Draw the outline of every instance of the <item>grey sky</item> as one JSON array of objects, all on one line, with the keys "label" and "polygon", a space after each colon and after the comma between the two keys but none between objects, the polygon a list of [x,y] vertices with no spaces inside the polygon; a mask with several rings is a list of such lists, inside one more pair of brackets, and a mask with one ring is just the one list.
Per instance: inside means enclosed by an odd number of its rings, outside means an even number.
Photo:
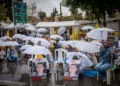
[{"label": "grey sky", "polygon": [[[59,5],[62,0],[22,0],[28,4],[26,5],[30,5],[30,4],[35,2],[39,10],[40,8],[41,10],[46,12],[48,17],[49,15],[50,17],[50,13],[52,12],[52,9],[56,7],[59,13],[60,11],[60,6]],[[69,8],[63,7],[62,6],[62,11],[63,15],[70,15]]]}]

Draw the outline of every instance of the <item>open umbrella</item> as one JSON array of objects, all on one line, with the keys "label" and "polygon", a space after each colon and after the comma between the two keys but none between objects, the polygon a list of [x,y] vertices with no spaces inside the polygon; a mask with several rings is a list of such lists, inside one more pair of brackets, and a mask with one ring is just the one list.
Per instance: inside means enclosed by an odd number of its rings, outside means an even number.
[{"label": "open umbrella", "polygon": [[94,40],[90,43],[92,43],[99,47],[100,48],[102,44],[103,43],[98,42],[100,41]]},{"label": "open umbrella", "polygon": [[84,52],[92,53],[96,53],[100,51],[100,47],[99,47],[96,45],[92,43],[88,42],[82,42],[75,45],[75,47],[79,50],[80,50]]},{"label": "open umbrella", "polygon": [[29,36],[24,38],[21,40],[27,41],[33,39],[35,37]]},{"label": "open umbrella", "polygon": [[37,45],[27,48],[24,52],[23,50],[23,53],[28,54],[45,54],[43,55],[51,54],[51,53],[47,48],[40,46],[35,46]]},{"label": "open umbrella", "polygon": [[68,60],[72,60],[73,58],[73,56],[77,56],[78,57],[80,61],[78,61],[83,63],[85,67],[89,67],[93,65],[93,64],[88,57],[84,54],[80,52],[68,52],[66,56],[66,57]]},{"label": "open umbrella", "polygon": [[5,36],[3,37],[1,37],[0,40],[3,40],[4,41],[8,39],[11,40],[13,38]]},{"label": "open umbrella", "polygon": [[32,46],[33,45],[25,45],[21,47],[20,50],[24,50]]},{"label": "open umbrella", "polygon": [[28,36],[20,34],[16,34],[11,38],[17,38],[22,39]]},{"label": "open umbrella", "polygon": [[71,41],[66,41],[66,43],[63,43],[62,46],[65,46],[69,45],[73,47],[75,47],[75,45],[81,42],[85,42],[83,41],[73,40]]},{"label": "open umbrella", "polygon": [[8,42],[3,42],[5,43],[1,46],[16,46],[20,44],[15,41],[6,41]]},{"label": "open umbrella", "polygon": [[32,42],[36,44],[39,42],[37,41],[41,41],[41,45],[44,46],[48,47],[49,45],[50,47],[50,43],[45,39],[41,38],[34,38],[30,40],[32,41]]},{"label": "open umbrella", "polygon": [[35,31],[37,29],[35,27],[31,26],[25,28],[26,30]]},{"label": "open umbrella", "polygon": [[66,27],[60,27],[58,30],[57,34],[60,35],[61,35],[66,31]]},{"label": "open umbrella", "polygon": [[41,28],[37,29],[37,32],[40,32],[43,33],[48,31],[44,28]]},{"label": "open umbrella", "polygon": [[58,39],[63,40],[65,39],[61,36],[59,35],[51,35],[50,37],[51,39],[55,39],[60,38]]},{"label": "open umbrella", "polygon": [[95,29],[87,33],[87,37],[90,38],[98,40],[107,40],[108,32],[113,32],[114,30],[107,28],[97,28],[99,29]]},{"label": "open umbrella", "polygon": [[88,29],[92,30],[96,28],[95,27],[91,26],[85,26],[80,29],[85,30],[90,30]]}]

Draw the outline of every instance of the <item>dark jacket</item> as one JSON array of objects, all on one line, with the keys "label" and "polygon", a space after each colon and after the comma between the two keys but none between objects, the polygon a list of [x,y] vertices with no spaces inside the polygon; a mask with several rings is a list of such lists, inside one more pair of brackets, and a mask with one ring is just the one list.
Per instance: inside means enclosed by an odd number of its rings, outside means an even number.
[{"label": "dark jacket", "polygon": [[[114,48],[111,47],[107,47],[109,48],[102,49],[99,54],[100,59],[99,60],[99,61],[103,61],[103,63],[111,63],[111,50]],[[113,61],[112,63],[114,63],[114,60],[118,58],[117,52],[118,51],[114,50]]]}]

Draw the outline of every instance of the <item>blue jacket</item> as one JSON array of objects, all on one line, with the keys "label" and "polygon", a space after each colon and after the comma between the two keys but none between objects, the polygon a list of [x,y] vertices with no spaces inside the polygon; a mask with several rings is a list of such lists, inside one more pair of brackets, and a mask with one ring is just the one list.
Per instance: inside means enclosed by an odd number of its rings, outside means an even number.
[{"label": "blue jacket", "polygon": [[[111,63],[111,53],[112,47],[107,47],[109,48],[103,49],[101,50],[99,54],[100,59],[98,60],[101,61],[104,63]],[[114,50],[113,61],[112,63],[114,63],[114,60],[118,58],[117,52],[118,51]]]}]

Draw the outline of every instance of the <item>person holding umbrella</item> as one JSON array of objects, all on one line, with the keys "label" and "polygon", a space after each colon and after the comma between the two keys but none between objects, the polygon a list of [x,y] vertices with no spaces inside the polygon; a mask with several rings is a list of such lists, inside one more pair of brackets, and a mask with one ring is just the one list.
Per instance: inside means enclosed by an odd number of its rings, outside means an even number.
[{"label": "person holding umbrella", "polygon": [[[114,60],[118,58],[118,56],[116,52],[116,50],[111,47],[109,47],[107,39],[106,41],[103,41],[103,47],[102,47],[100,52],[99,55],[99,62],[96,66],[95,68],[99,73],[100,78],[101,80],[105,79],[106,74],[106,70],[110,69],[112,67],[110,66],[114,64]],[[111,61],[112,59],[112,63],[111,65]]]}]

